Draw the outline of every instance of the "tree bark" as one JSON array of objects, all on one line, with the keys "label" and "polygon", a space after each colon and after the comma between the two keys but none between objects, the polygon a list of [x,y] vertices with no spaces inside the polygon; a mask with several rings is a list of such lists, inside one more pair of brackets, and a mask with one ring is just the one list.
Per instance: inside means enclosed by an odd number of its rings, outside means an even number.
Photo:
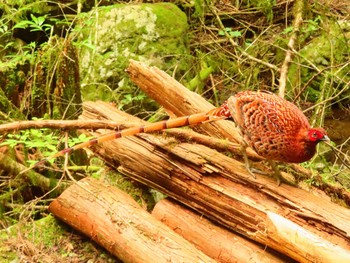
[{"label": "tree bark", "polygon": [[198,214],[177,204],[174,202],[167,199],[163,199],[156,205],[152,212],[152,215],[189,241],[195,245],[199,249],[215,260],[222,263],[245,262],[269,263],[278,262],[285,262],[291,259],[282,259],[273,254],[270,250],[263,246],[253,243],[234,233],[215,224]]},{"label": "tree bark", "polygon": [[56,217],[72,226],[105,248],[124,262],[204,262],[215,262],[215,260],[211,259],[165,225],[160,222],[143,209],[129,196],[117,188],[103,184],[99,181],[90,177],[82,180],[71,186],[49,205],[49,209]]}]

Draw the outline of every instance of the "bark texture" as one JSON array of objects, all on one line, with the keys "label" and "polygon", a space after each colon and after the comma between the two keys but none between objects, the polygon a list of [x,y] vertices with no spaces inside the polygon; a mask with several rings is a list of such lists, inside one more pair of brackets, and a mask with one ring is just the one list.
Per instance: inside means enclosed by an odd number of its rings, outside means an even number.
[{"label": "bark texture", "polygon": [[141,208],[130,196],[114,187],[102,184],[100,181],[92,178],[85,178],[70,187],[59,197],[51,203],[49,209],[54,215],[83,233],[105,248],[124,262],[204,262],[216,262],[197,249],[190,243],[174,232]]},{"label": "bark texture", "polygon": [[157,204],[151,214],[176,232],[195,245],[199,249],[219,262],[225,263],[240,262],[252,262],[263,263],[284,262],[289,259],[281,259],[264,246],[253,243],[238,235],[226,229],[214,224],[210,221],[202,216],[174,202],[167,199],[164,199],[157,203]]}]

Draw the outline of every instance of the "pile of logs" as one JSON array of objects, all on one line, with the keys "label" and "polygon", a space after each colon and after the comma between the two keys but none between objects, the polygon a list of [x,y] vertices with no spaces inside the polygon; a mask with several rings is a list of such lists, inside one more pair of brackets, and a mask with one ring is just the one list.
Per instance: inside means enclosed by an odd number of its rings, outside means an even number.
[{"label": "pile of logs", "polygon": [[[193,127],[197,132],[187,129],[175,129],[153,134],[142,134],[96,145],[92,148],[95,153],[117,170],[135,180],[166,194],[169,198],[161,201],[157,204],[151,214],[145,211],[130,197],[121,191],[92,178],[86,178],[72,185],[59,197],[51,203],[50,210],[53,214],[91,238],[125,262],[328,262],[350,262],[350,210],[335,204],[326,198],[287,184],[277,186],[276,181],[268,176],[258,175],[256,180],[245,170],[238,145],[240,139],[239,134],[233,123],[226,119]],[[133,81],[152,98],[161,104],[170,117],[182,116],[209,110],[214,107],[198,95],[189,91],[165,73],[154,67],[148,67],[135,61],[131,61],[128,71]],[[117,109],[111,105],[103,102],[85,102],[81,120],[99,119],[104,120],[112,120],[120,124],[120,128],[142,125],[144,122]],[[258,161],[259,157],[251,150],[247,153],[251,159]],[[87,134],[95,136],[111,131],[99,130]]]}]

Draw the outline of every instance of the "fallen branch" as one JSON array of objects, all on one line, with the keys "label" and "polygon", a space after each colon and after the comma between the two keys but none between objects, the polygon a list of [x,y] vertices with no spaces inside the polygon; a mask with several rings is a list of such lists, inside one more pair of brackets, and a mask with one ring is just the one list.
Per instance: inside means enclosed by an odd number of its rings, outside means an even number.
[{"label": "fallen branch", "polygon": [[58,191],[62,192],[67,186],[67,184],[56,179],[48,178],[32,170],[22,173],[21,172],[27,168],[25,166],[17,162],[8,156],[0,152],[0,170],[4,171],[9,174],[16,175],[15,180],[10,186],[15,188],[19,187],[24,184],[24,181],[35,187],[39,188],[45,192],[49,191],[56,187]]}]

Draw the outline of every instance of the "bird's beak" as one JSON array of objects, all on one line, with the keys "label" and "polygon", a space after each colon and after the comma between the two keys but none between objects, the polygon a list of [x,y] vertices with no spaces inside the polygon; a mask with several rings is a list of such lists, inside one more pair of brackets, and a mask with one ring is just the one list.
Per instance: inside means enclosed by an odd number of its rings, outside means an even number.
[{"label": "bird's beak", "polygon": [[330,138],[326,135],[325,134],[321,140],[322,141],[330,141]]}]

